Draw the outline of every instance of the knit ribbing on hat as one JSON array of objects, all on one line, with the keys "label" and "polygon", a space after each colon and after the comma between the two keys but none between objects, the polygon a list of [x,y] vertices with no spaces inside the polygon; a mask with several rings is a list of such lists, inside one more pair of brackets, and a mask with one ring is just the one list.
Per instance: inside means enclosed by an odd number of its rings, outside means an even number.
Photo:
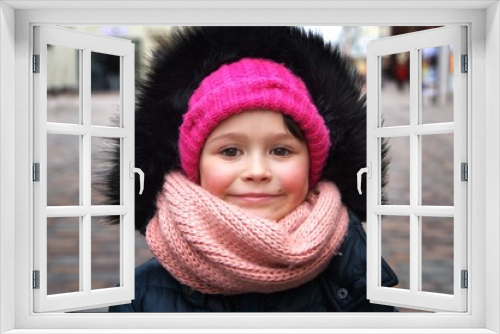
[{"label": "knit ribbing on hat", "polygon": [[198,185],[190,181],[181,172],[174,172],[166,176],[163,188],[157,199],[157,214],[148,224],[146,238],[149,247],[161,265],[180,282],[201,292],[213,294],[234,294],[252,292],[260,292],[267,293],[281,291],[299,286],[311,280],[324,270],[341,246],[347,233],[349,220],[347,210],[342,203],[339,191],[333,183],[323,181],[310,191],[305,201],[286,216],[278,221],[260,218],[214,196]]},{"label": "knit ribbing on hat", "polygon": [[283,65],[265,59],[249,58],[244,58],[236,62],[224,65],[203,79],[200,85],[191,96],[186,113],[183,117],[183,122],[180,128],[179,149],[181,165],[188,178],[194,182],[199,182],[199,158],[205,142],[211,132],[219,123],[233,115],[244,111],[257,110],[268,110],[280,112],[291,117],[301,129],[306,139],[310,161],[310,172],[309,179],[311,188],[315,186],[321,177],[321,173],[331,146],[329,132],[311,99],[304,82]]}]

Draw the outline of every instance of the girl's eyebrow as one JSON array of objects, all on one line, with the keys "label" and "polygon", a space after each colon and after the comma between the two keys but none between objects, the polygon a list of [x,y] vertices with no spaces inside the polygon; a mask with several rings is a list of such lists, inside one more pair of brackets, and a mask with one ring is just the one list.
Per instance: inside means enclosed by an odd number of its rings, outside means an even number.
[{"label": "girl's eyebrow", "polygon": [[220,140],[225,139],[239,139],[246,138],[247,136],[243,134],[234,132],[227,132],[209,139],[207,142],[211,142]]},{"label": "girl's eyebrow", "polygon": [[[246,135],[241,133],[233,132],[227,132],[212,138],[209,140],[207,140],[207,143],[222,140],[243,140],[248,139],[249,136]],[[295,137],[291,134],[287,132],[275,132],[265,136],[266,140],[285,140],[294,139]]]}]

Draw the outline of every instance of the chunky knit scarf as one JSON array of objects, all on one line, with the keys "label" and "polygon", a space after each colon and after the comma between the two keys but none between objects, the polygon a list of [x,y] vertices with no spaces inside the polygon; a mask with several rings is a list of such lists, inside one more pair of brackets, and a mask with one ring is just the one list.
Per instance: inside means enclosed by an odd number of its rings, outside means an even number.
[{"label": "chunky knit scarf", "polygon": [[316,188],[310,191],[305,201],[283,219],[275,221],[258,217],[245,211],[214,196],[178,172],[174,172],[166,176],[163,188],[157,199],[157,213],[147,226],[146,239],[150,249],[164,268],[180,282],[203,293],[214,294],[234,294],[250,292],[260,292],[269,293],[293,288],[313,279],[326,267],[339,248],[347,232],[348,214],[341,201],[340,194],[335,185],[329,182],[320,182]]}]

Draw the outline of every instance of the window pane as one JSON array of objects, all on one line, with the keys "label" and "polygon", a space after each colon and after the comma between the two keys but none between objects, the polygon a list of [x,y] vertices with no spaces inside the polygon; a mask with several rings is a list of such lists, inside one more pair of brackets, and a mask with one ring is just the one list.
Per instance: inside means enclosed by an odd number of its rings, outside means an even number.
[{"label": "window pane", "polygon": [[387,172],[387,184],[385,188],[385,192],[388,200],[386,204],[391,205],[409,205],[409,188],[410,184],[409,169],[410,158],[409,156],[410,146],[409,137],[391,137],[387,138],[383,138],[389,147],[388,155],[390,160]]},{"label": "window pane", "polygon": [[454,219],[450,217],[421,217],[422,249],[422,291],[453,294],[453,289],[454,279],[453,270],[454,254],[453,249]]},{"label": "window pane", "polygon": [[92,256],[91,261],[91,290],[115,287],[120,281],[120,225],[111,225],[104,220],[103,217],[92,217],[91,224],[91,235],[92,239],[91,252]]},{"label": "window pane", "polygon": [[80,217],[65,217],[63,218],[47,218],[47,294],[56,294],[80,291],[79,273],[80,261]]},{"label": "window pane", "polygon": [[67,47],[52,45],[47,45],[47,122],[79,124],[80,122],[79,72],[80,62],[80,50]]},{"label": "window pane", "polygon": [[120,57],[117,56],[93,52],[91,54],[91,124],[102,126],[118,126],[120,121],[120,113],[121,109],[120,98]]},{"label": "window pane", "polygon": [[395,288],[406,289],[410,288],[409,278],[410,276],[409,268],[410,260],[410,218],[407,216],[381,216],[381,244],[382,256],[384,259],[394,271],[398,277],[399,283]]},{"label": "window pane", "polygon": [[[105,174],[110,167],[109,158],[110,150],[114,147],[118,145],[121,152],[121,148],[120,139],[113,138],[93,137],[91,139],[91,156],[92,154],[91,171],[92,184],[91,203],[93,205],[119,205],[121,202],[121,198],[118,203],[113,203],[102,194],[100,187],[101,182],[106,179]],[[118,178],[113,186],[118,190],[117,193],[121,194],[120,190],[121,188],[121,183],[118,174]]]},{"label": "window pane", "polygon": [[453,82],[454,60],[453,45],[445,45],[445,46],[423,49],[420,51],[421,57],[421,88],[422,104],[421,108],[422,112],[422,123],[453,122]]},{"label": "window pane", "polygon": [[454,161],[453,146],[454,134],[440,134],[438,135],[427,135],[421,136],[422,156],[422,205],[450,206],[454,206]]},{"label": "window pane", "polygon": [[79,164],[80,154],[80,137],[71,135],[47,134],[47,206],[57,206],[80,205],[79,185],[80,179],[80,168]]},{"label": "window pane", "polygon": [[410,59],[410,52],[403,52],[405,53],[394,54],[380,57],[381,65],[381,89],[380,94],[381,126],[396,126],[409,125],[410,103],[410,96],[409,83],[410,73],[409,69]]}]

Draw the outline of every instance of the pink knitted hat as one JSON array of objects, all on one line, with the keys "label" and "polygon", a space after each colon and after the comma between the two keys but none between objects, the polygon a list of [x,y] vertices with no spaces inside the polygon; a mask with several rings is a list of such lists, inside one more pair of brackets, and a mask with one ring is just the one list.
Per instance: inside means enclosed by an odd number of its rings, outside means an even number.
[{"label": "pink knitted hat", "polygon": [[211,131],[222,121],[237,113],[250,110],[261,109],[277,111],[289,116],[294,120],[301,129],[306,139],[310,160],[310,187],[314,187],[318,182],[331,145],[328,130],[311,99],[305,84],[286,67],[270,60],[251,58],[244,58],[236,62],[224,65],[203,79],[200,85],[192,95],[188,103],[188,109],[183,118],[183,122],[180,128],[179,149],[181,165],[188,179],[194,182],[199,182],[199,161],[202,148]]}]

